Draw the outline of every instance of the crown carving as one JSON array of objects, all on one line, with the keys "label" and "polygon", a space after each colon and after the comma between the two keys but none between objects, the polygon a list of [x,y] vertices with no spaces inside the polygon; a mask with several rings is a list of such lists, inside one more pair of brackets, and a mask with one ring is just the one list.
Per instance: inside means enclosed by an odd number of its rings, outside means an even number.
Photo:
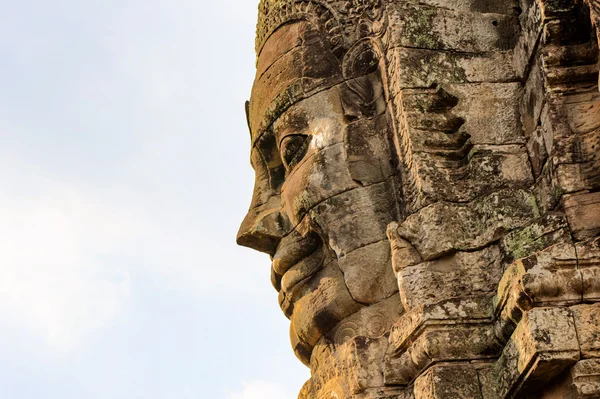
[{"label": "crown carving", "polygon": [[362,38],[376,36],[383,32],[383,0],[260,0],[256,40],[256,54],[259,55],[266,41],[275,30],[284,24],[294,21],[305,20],[314,24],[324,35],[329,42],[331,50],[338,58],[342,58],[345,52]]}]

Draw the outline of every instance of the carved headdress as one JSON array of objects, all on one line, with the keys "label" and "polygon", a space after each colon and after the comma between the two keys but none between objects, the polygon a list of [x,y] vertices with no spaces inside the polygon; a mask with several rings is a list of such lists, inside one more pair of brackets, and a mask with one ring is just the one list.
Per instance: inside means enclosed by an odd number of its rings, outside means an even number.
[{"label": "carved headdress", "polygon": [[[385,30],[384,0],[261,0],[259,8],[256,43],[257,58],[261,55],[269,38],[283,25],[305,21],[320,33],[327,51],[323,50],[321,55],[330,54],[335,60],[321,61],[323,65],[318,64],[303,67],[297,66],[284,73],[275,72],[263,77],[265,66],[258,63],[257,80],[269,80],[263,84],[258,92],[254,90],[248,111],[252,121],[250,126],[254,142],[282,112],[294,103],[315,93],[322,89],[362,75],[373,68],[379,57],[373,49],[369,39],[382,36]],[[288,75],[294,68],[298,68],[299,79],[290,82]],[[327,69],[326,63],[337,67]]]},{"label": "carved headdress", "polygon": [[286,23],[299,20],[306,20],[313,23],[329,41],[331,50],[340,60],[347,50],[363,38],[377,36],[383,32],[383,18],[384,0],[260,0],[256,41],[256,54],[259,55],[266,41],[275,30]]}]

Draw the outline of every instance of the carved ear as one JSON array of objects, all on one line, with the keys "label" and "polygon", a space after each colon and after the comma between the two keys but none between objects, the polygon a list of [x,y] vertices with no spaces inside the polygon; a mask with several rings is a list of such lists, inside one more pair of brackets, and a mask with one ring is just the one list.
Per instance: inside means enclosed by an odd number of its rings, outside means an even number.
[{"label": "carved ear", "polygon": [[250,132],[251,138],[252,136],[250,121],[250,103],[251,102],[247,101],[245,103],[245,111],[247,124]]},{"label": "carved ear", "polygon": [[367,39],[358,42],[347,51],[342,62],[342,71],[345,79],[351,79],[367,75],[378,70],[379,57],[371,40]]},{"label": "carved ear", "polygon": [[379,72],[379,57],[370,40],[364,40],[359,42],[348,51],[345,56],[343,61],[342,68],[343,75],[345,82],[342,86],[342,100],[345,116],[351,120],[357,119],[363,116],[371,117],[381,113],[385,107],[380,104],[383,99],[383,89]]}]

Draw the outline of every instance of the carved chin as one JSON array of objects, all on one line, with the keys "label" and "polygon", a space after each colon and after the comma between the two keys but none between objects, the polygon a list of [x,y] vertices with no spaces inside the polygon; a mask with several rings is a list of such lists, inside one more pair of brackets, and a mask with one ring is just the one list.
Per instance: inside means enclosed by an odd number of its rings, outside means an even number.
[{"label": "carved chin", "polygon": [[290,332],[292,344],[297,357],[305,364],[309,364],[311,352],[319,340],[336,326],[342,320],[361,309],[362,305],[352,299],[336,261],[332,261],[305,283],[305,294],[295,302],[291,318],[291,328]]}]

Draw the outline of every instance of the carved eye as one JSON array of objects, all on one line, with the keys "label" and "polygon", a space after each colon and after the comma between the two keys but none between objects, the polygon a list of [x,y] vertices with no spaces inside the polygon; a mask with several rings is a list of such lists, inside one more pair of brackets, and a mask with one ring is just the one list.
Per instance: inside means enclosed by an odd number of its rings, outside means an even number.
[{"label": "carved eye", "polygon": [[301,134],[296,135],[291,135],[287,136],[281,141],[280,150],[281,158],[287,170],[290,170],[301,161],[307,152],[310,136]]}]

